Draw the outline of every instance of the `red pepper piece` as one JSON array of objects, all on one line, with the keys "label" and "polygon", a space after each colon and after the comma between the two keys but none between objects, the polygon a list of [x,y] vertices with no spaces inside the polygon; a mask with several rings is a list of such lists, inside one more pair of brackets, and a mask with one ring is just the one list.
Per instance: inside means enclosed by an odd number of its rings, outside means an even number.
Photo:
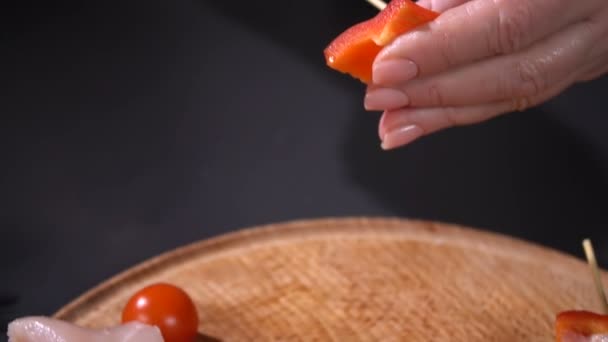
[{"label": "red pepper piece", "polygon": [[375,58],[382,48],[399,36],[406,32],[435,19],[440,14],[424,8],[409,0],[393,0],[373,18],[355,25],[346,30],[330,43],[324,51],[326,62],[329,67],[338,71],[349,74],[365,83],[371,82],[372,76],[372,65]]},{"label": "red pepper piece", "polygon": [[573,333],[585,336],[590,336],[596,334],[608,334],[608,315],[602,315],[586,311],[566,311],[558,314],[556,320],[555,326],[556,342],[562,342],[564,337],[569,333]]}]

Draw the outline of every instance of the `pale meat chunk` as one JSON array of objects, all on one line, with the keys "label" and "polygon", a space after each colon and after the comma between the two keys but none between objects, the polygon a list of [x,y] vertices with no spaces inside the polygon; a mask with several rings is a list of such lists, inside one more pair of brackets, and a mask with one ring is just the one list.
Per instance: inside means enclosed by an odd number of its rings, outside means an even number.
[{"label": "pale meat chunk", "polygon": [[103,329],[90,329],[78,326],[67,322],[46,317],[35,316],[16,319],[9,324],[7,333],[9,338],[9,342],[81,342],[85,341],[90,342],[164,342],[160,330],[156,327],[134,322]]}]

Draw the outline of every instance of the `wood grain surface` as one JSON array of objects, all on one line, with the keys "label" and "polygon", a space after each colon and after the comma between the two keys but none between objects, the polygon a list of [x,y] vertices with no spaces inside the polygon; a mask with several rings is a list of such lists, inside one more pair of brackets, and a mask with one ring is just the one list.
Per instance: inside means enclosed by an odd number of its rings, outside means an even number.
[{"label": "wood grain surface", "polygon": [[552,341],[554,316],[561,310],[572,309],[600,310],[589,267],[584,261],[526,242],[473,229],[431,222],[375,218],[343,218],[292,222],[257,227],[189,245],[159,256],[118,275],[86,293],[58,311],[55,317],[91,327],[100,327],[118,324],[122,308],[129,296],[147,284],[164,281],[183,287],[195,299],[201,319],[201,340],[242,341]]}]

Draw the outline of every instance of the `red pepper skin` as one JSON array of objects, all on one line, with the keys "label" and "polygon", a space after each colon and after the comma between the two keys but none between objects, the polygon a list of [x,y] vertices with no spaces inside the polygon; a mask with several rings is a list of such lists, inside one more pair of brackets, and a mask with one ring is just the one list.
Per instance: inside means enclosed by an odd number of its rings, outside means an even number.
[{"label": "red pepper skin", "polygon": [[569,333],[573,333],[585,336],[590,336],[596,334],[608,334],[608,315],[601,315],[596,313],[585,311],[565,311],[558,314],[556,318],[555,327],[556,342],[565,342],[564,337]]},{"label": "red pepper skin", "polygon": [[329,67],[340,72],[348,74],[366,84],[370,83],[372,78],[372,65],[375,58],[382,48],[404,33],[435,19],[440,14],[424,8],[409,0],[391,0],[384,9],[373,18],[350,27],[331,42],[324,51],[326,62]]}]

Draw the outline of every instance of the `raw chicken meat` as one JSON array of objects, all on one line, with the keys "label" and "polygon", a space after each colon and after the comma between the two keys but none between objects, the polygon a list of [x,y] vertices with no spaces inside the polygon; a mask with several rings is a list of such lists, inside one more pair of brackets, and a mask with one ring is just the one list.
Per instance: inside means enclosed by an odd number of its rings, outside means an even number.
[{"label": "raw chicken meat", "polygon": [[90,342],[164,342],[160,330],[156,327],[140,323],[134,322],[103,329],[91,329],[82,327],[63,321],[41,316],[31,316],[17,319],[11,322],[8,327],[8,332],[9,342],[81,342],[85,341]]}]

